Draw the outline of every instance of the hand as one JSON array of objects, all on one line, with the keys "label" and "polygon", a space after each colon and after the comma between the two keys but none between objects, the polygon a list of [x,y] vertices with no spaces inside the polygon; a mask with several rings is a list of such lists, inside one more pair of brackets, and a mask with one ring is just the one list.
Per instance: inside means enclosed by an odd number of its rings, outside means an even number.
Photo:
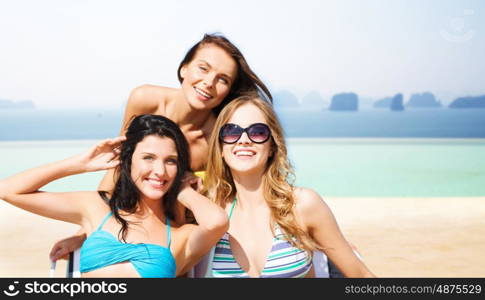
[{"label": "hand", "polygon": [[68,259],[70,253],[81,247],[86,238],[86,234],[81,234],[83,235],[78,235],[72,236],[56,242],[52,248],[49,254],[51,261],[56,261],[59,259]]},{"label": "hand", "polygon": [[90,172],[110,169],[116,167],[120,163],[119,159],[120,147],[121,143],[126,140],[126,136],[119,136],[119,137],[104,140],[98,143],[85,153],[80,156],[81,161],[86,172]]},{"label": "hand", "polygon": [[201,178],[196,176],[192,173],[190,172],[186,172],[183,179],[178,197],[179,202],[180,200],[185,207],[185,205],[183,202],[184,196],[191,193],[189,192],[196,192],[201,193],[203,189],[202,180]]},{"label": "hand", "polygon": [[183,179],[182,180],[181,191],[186,188],[190,188],[200,193],[203,189],[202,179],[199,177],[190,172],[186,172]]}]

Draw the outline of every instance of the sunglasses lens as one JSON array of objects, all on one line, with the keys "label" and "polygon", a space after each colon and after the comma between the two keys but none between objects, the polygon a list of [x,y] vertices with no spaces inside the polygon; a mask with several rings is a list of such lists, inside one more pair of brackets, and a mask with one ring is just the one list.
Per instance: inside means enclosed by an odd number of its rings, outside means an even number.
[{"label": "sunglasses lens", "polygon": [[221,133],[220,135],[224,143],[230,143],[228,144],[234,143],[239,139],[242,133],[242,128],[236,125],[232,124],[225,124],[221,129]]},{"label": "sunglasses lens", "polygon": [[268,140],[268,139],[270,135],[270,131],[267,125],[263,124],[255,124],[251,126],[250,126],[247,131],[249,137],[253,142],[258,143],[262,143]]}]

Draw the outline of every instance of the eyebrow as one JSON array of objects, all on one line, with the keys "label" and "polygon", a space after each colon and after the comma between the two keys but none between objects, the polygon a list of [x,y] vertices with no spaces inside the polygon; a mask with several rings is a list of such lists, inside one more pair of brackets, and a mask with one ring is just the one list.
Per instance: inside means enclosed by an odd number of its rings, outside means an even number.
[{"label": "eyebrow", "polygon": [[[232,77],[225,73],[219,73],[223,76],[232,81],[233,80]],[[206,61],[202,59],[199,59],[200,62],[204,63],[210,67],[211,69],[212,67],[212,65]]]},{"label": "eyebrow", "polygon": [[[149,155],[158,156],[154,153],[148,152],[141,152],[142,155]],[[176,154],[171,154],[167,156],[170,158],[178,158],[178,155]]]}]

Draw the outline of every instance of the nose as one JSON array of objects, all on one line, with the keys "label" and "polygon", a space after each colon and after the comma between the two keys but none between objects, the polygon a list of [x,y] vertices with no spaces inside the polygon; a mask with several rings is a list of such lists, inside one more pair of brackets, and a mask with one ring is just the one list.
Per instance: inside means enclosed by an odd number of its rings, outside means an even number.
[{"label": "nose", "polygon": [[244,131],[241,136],[239,140],[238,139],[238,144],[249,144],[253,142],[249,139],[249,138],[246,131]]},{"label": "nose", "polygon": [[203,82],[204,86],[208,88],[212,88],[216,79],[216,78],[215,74],[208,74],[204,77]]},{"label": "nose", "polygon": [[153,171],[156,176],[161,177],[166,174],[166,168],[164,163],[162,162],[158,162],[160,163],[155,163],[153,166]]}]

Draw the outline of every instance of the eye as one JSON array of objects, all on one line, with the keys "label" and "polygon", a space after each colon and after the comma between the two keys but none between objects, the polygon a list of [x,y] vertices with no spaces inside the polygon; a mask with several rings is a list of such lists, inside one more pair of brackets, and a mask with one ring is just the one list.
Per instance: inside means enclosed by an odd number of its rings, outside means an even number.
[{"label": "eye", "polygon": [[205,72],[209,71],[208,70],[208,68],[202,65],[201,66],[200,64],[199,69]]},{"label": "eye", "polygon": [[227,84],[225,85],[229,84],[229,82],[225,77],[220,77],[219,80],[220,81],[224,84]]},{"label": "eye", "polygon": [[177,159],[173,158],[171,158],[167,160],[167,163],[171,165],[176,165],[177,163]]},{"label": "eye", "polygon": [[143,160],[153,161],[152,160],[154,159],[153,156],[147,155],[148,156],[143,156]]}]

